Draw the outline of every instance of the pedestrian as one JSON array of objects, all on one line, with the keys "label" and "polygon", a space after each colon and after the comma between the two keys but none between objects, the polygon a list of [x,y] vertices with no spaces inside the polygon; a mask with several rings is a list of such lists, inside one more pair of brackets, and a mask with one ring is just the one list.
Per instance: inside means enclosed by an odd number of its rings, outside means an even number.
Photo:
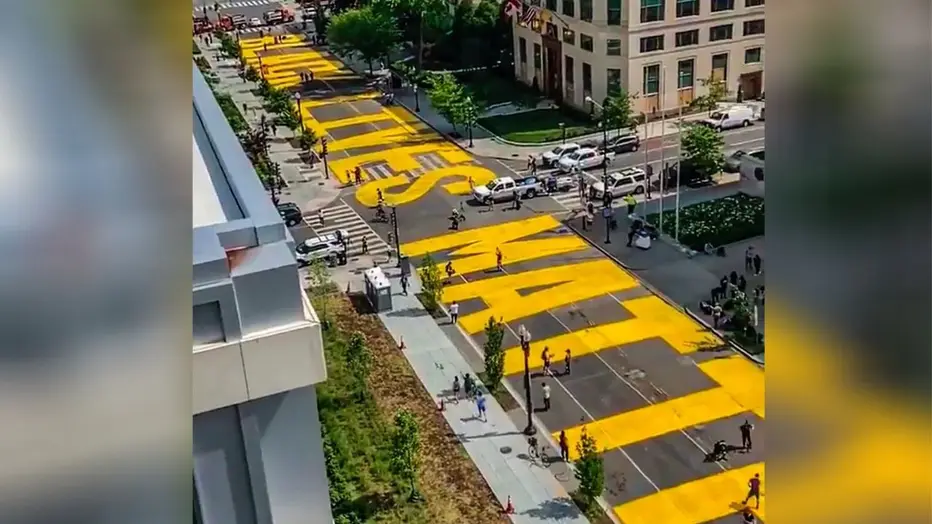
[{"label": "pedestrian", "polygon": [[278,128],[277,122],[272,122],[270,126],[271,128],[271,132],[273,136],[277,136],[277,126]]},{"label": "pedestrian", "polygon": [[477,395],[476,402],[478,410],[479,416],[483,422],[487,422],[486,407],[486,400],[480,391],[477,391]]},{"label": "pedestrian", "polygon": [[521,207],[520,206],[519,198],[517,190],[513,190],[513,209],[517,210]]},{"label": "pedestrian", "polygon": [[627,247],[631,247],[635,236],[637,233],[637,229],[632,225],[627,235],[627,240],[626,245]]},{"label": "pedestrian", "polygon": [[369,251],[367,237],[363,235],[361,244],[362,254],[368,254]]},{"label": "pedestrian", "polygon": [[[377,200],[378,204],[380,204],[384,203],[384,197],[381,188],[377,188]],[[357,170],[359,169],[357,166]]]},{"label": "pedestrian", "polygon": [[473,379],[469,373],[464,374],[464,390],[467,400],[471,400],[472,398],[474,387]]},{"label": "pedestrian", "polygon": [[742,274],[743,275],[739,275],[738,280],[737,287],[740,292],[745,293],[746,293],[747,285],[747,281],[744,275]]},{"label": "pedestrian", "polygon": [[728,285],[729,285],[728,277],[727,275],[722,277],[720,281],[720,286],[721,294],[722,298],[727,298]]},{"label": "pedestrian", "polygon": [[498,271],[501,272],[503,271],[503,255],[499,247],[497,247],[496,250],[496,266]]},{"label": "pedestrian", "polygon": [[407,296],[408,294],[408,278],[406,274],[402,274],[401,277],[400,282],[402,289],[402,291],[403,295]]},{"label": "pedestrian", "polygon": [[551,358],[548,346],[545,346],[541,354],[541,358],[543,362],[543,371],[544,375],[552,376],[551,367]]},{"label": "pedestrian", "polygon": [[454,403],[458,404],[459,399],[459,395],[461,387],[459,376],[458,374],[454,379],[452,389],[453,393],[453,397]]},{"label": "pedestrian", "polygon": [[718,329],[719,325],[723,312],[722,306],[717,303],[713,306],[712,310],[713,324],[713,328]]},{"label": "pedestrian", "polygon": [[759,473],[755,473],[754,477],[748,481],[749,490],[747,495],[742,504],[746,504],[752,497],[755,498],[756,504],[755,509],[759,509],[760,499],[760,492],[761,482],[759,477]]},{"label": "pedestrian", "polygon": [[571,373],[571,351],[568,347],[565,352],[565,356],[564,360],[565,366],[565,375],[570,375]]},{"label": "pedestrian", "polygon": [[551,388],[546,382],[542,384],[543,403],[544,405],[544,411],[549,411],[551,406],[551,398],[550,400]]},{"label": "pedestrian", "polygon": [[445,271],[447,275],[448,279],[452,279],[452,278],[455,274],[455,270],[453,266],[452,261],[448,261],[448,262],[445,267]]},{"label": "pedestrian", "polygon": [[529,155],[527,161],[526,165],[526,169],[533,172],[534,158],[532,155]]},{"label": "pedestrian", "polygon": [[451,324],[456,324],[458,319],[458,315],[459,305],[455,300],[451,305],[449,311],[450,312]]},{"label": "pedestrian", "polygon": [[319,209],[317,214],[319,226],[323,227],[325,223],[324,220],[324,216],[322,212],[322,209]]},{"label": "pedestrian", "polygon": [[465,206],[464,201],[460,201],[459,206],[460,214],[464,219],[465,217]]},{"label": "pedestrian", "polygon": [[729,282],[731,286],[736,288],[737,287],[738,279],[738,275],[736,271],[731,271],[729,275]]},{"label": "pedestrian", "polygon": [[562,430],[559,437],[559,445],[561,454],[561,458],[566,462],[569,462],[569,447],[568,440],[565,433],[565,430]]},{"label": "pedestrian", "polygon": [[760,275],[761,273],[762,260],[759,254],[755,254],[753,258],[753,262],[754,272],[755,275]]},{"label": "pedestrian", "polygon": [[581,217],[582,223],[582,228],[583,232],[588,230],[588,225],[589,221],[587,212],[583,212]]},{"label": "pedestrian", "polygon": [[746,249],[745,256],[745,271],[748,272],[752,271],[753,267],[754,247],[750,246]]},{"label": "pedestrian", "polygon": [[633,215],[636,207],[637,202],[632,195],[628,194],[629,195],[625,195],[624,200],[627,205],[627,215],[629,216]]},{"label": "pedestrian", "polygon": [[263,51],[268,51],[268,47],[266,42],[263,42]]},{"label": "pedestrian", "polygon": [[743,424],[739,427],[742,441],[742,446],[746,452],[751,451],[752,447],[751,433],[753,429],[753,425],[749,423],[746,419]]},{"label": "pedestrian", "polygon": [[493,211],[494,209],[494,201],[492,197],[488,197],[486,201],[487,207],[487,211]]},{"label": "pedestrian", "polygon": [[243,114],[245,117],[248,112],[248,106],[246,102],[244,102],[242,104],[242,108]]},{"label": "pedestrian", "polygon": [[[354,173],[356,184],[361,184],[362,180],[362,172],[361,167],[357,165],[354,170]],[[381,191],[380,188],[378,193],[380,202],[382,200],[381,195]]]}]

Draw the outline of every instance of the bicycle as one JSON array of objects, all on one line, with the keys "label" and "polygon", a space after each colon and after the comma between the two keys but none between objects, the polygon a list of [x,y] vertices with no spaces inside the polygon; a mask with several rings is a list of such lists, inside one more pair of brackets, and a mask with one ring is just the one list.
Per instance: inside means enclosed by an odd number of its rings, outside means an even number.
[{"label": "bicycle", "polygon": [[539,445],[538,440],[534,437],[529,437],[528,440],[529,445],[528,450],[528,456],[536,462],[539,461],[545,466],[549,466],[551,461],[549,457],[546,453],[543,445]]}]

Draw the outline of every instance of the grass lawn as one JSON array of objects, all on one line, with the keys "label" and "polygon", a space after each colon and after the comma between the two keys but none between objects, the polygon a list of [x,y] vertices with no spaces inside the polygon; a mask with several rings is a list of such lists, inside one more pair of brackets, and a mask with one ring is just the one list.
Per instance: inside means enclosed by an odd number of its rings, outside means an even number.
[{"label": "grass lawn", "polygon": [[472,97],[486,107],[498,104],[509,102],[525,107],[532,107],[542,100],[543,96],[513,79],[509,79],[486,71],[456,74],[457,78],[469,92]]},{"label": "grass lawn", "polygon": [[555,109],[542,109],[522,113],[478,119],[478,124],[500,137],[513,142],[538,144],[546,142],[562,140],[562,133],[559,124],[563,122],[566,126],[566,138],[569,139],[598,131],[596,124],[574,117]]},{"label": "grass lawn", "polygon": [[[505,523],[497,501],[481,475],[451,432],[436,406],[376,316],[358,313],[349,299],[338,293],[325,298],[318,296],[314,298],[315,309],[333,324],[324,333],[328,380],[318,386],[318,405],[323,433],[331,500],[335,522],[361,522],[386,524],[479,522],[484,523]],[[411,502],[390,467],[392,418],[402,407],[414,414],[419,424],[420,442],[418,488],[425,500],[419,503]],[[349,370],[346,357],[347,340],[352,332],[364,333],[371,355],[372,365],[366,389],[369,395],[363,395]]]},{"label": "grass lawn", "polygon": [[[764,234],[764,199],[747,195],[743,193],[733,195],[684,207],[679,210],[679,242],[692,249],[700,251],[707,242],[716,247],[733,243]],[[664,232],[671,236],[675,234],[675,210],[664,211],[663,228]],[[659,222],[659,214],[655,213],[646,216],[648,222],[656,226]]]}]

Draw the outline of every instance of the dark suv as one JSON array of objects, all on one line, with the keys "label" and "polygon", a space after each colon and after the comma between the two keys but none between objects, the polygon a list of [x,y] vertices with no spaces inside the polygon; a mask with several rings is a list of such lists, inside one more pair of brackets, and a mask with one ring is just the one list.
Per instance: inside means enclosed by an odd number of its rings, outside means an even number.
[{"label": "dark suv", "polygon": [[293,227],[299,224],[303,221],[303,216],[299,207],[293,203],[281,203],[276,206],[282,219],[288,227]]},{"label": "dark suv", "polygon": [[609,138],[607,141],[592,141],[584,145],[587,147],[592,147],[601,150],[617,154],[621,154],[638,150],[640,146],[640,140],[637,134],[632,133],[629,133]]}]

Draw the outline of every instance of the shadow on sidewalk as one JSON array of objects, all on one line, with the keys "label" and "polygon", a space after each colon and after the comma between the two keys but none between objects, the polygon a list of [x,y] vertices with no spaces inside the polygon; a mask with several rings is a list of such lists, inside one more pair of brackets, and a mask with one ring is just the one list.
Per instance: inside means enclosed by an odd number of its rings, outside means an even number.
[{"label": "shadow on sidewalk", "polygon": [[559,520],[576,518],[582,514],[579,509],[569,497],[563,497],[544,502],[540,506],[527,510],[521,514],[542,520]]}]

